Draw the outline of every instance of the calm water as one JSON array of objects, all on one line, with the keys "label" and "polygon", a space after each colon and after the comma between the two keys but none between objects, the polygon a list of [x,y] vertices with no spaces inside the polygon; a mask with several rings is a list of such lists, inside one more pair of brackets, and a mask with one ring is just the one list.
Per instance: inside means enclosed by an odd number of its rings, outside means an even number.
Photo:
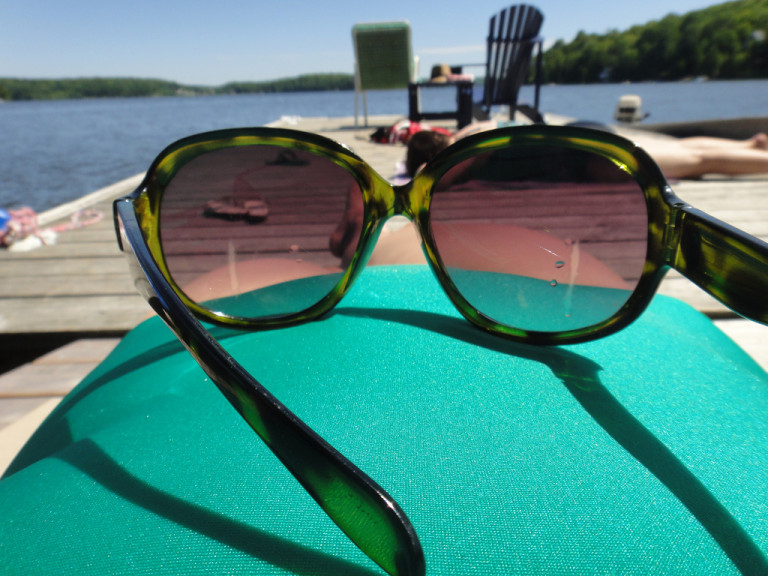
[{"label": "calm water", "polygon": [[[351,116],[354,112],[354,92],[276,94],[187,98],[154,98],[40,102],[13,102],[0,104],[0,207],[11,208],[24,204],[40,211],[76,198],[145,170],[156,155],[171,141],[196,132],[229,127],[262,125],[284,116]],[[687,121],[701,119],[768,115],[768,81],[568,86],[544,86],[541,93],[542,110],[592,121],[610,123],[615,105],[620,95],[632,93],[642,96],[644,111],[651,113],[648,122]],[[407,114],[407,98],[405,90],[369,93],[369,114]],[[450,105],[454,90],[431,90],[425,108],[439,109]],[[525,88],[521,100],[532,100],[532,89]]]}]

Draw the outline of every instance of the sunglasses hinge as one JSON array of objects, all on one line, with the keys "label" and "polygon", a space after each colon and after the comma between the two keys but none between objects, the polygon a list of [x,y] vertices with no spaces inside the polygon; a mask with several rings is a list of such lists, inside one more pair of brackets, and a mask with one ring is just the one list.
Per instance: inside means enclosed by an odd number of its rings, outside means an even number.
[{"label": "sunglasses hinge", "polygon": [[665,262],[674,267],[679,257],[681,241],[681,236],[683,229],[686,212],[685,208],[686,204],[682,202],[676,202],[670,206],[665,227],[663,241]]}]

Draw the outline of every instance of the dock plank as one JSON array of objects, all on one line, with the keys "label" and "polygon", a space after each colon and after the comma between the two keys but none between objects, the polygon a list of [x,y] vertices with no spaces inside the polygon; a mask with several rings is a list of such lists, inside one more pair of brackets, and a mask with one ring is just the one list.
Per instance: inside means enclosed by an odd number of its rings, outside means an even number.
[{"label": "dock plank", "polygon": [[109,257],[93,257],[85,256],[78,258],[0,259],[0,277],[7,279],[9,283],[21,277],[42,278],[64,276],[84,276],[117,274],[128,277],[128,270],[125,258],[121,254]]},{"label": "dock plank", "polygon": [[59,243],[55,245],[45,247],[25,253],[10,253],[8,260],[11,261],[18,260],[28,262],[33,262],[37,260],[75,260],[85,257],[122,257],[116,243],[115,235],[113,234],[92,242],[80,242],[70,241],[66,243]]},{"label": "dock plank", "polygon": [[[68,295],[74,296],[107,295],[131,295],[136,291],[131,278],[123,274],[91,274],[86,277],[82,275],[58,274],[54,276],[16,276],[14,282],[0,284],[0,298],[21,299],[46,296],[51,297],[56,297]],[[4,269],[0,265],[0,270]]]},{"label": "dock plank", "polygon": [[90,333],[96,335],[104,333],[126,332],[151,315],[151,310],[146,302],[138,294],[132,295],[107,295],[103,294],[83,296],[47,296],[24,298],[0,299],[0,332],[17,335],[54,332],[83,334]]}]

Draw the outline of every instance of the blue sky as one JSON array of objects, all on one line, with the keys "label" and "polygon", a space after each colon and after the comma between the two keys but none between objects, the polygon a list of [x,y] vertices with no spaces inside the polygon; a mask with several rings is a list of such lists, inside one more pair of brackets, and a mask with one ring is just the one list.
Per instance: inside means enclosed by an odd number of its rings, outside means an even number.
[{"label": "blue sky", "polygon": [[[420,58],[420,74],[427,75],[433,62],[465,63],[482,61],[489,17],[506,5],[502,0],[446,0],[430,3],[413,0],[358,1],[288,0],[221,0],[202,2],[183,0],[0,0],[0,77],[45,78],[97,76],[128,76],[167,79],[187,84],[216,85],[238,80],[265,80],[316,72],[353,72],[351,29],[356,22],[408,19],[412,27],[414,51]],[[546,15],[541,34],[549,41],[573,38],[578,31],[601,33],[661,18],[670,12],[683,13],[719,3],[711,0],[648,0],[628,3],[598,0],[539,0],[533,3]]]}]

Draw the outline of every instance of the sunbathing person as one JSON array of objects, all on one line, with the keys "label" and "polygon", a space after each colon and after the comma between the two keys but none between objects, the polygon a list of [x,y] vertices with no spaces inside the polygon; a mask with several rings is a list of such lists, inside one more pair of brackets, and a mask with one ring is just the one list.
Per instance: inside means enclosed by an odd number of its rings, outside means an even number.
[{"label": "sunbathing person", "polygon": [[[710,137],[671,138],[633,133],[631,139],[648,153],[659,166],[667,178],[699,178],[708,174],[717,174],[731,176],[768,173],[768,135],[760,133],[746,140],[740,140]],[[456,133],[451,142],[458,140],[472,134],[497,128],[499,124],[495,121],[473,123]],[[435,137],[418,133],[420,142],[415,143],[417,148],[425,148],[424,140]]]},{"label": "sunbathing person", "polygon": [[633,140],[647,152],[657,163],[667,178],[697,178],[709,174],[717,174],[731,176],[768,173],[768,137],[764,134],[758,134],[747,140],[735,140],[719,138],[697,137],[675,139],[638,137]]}]

